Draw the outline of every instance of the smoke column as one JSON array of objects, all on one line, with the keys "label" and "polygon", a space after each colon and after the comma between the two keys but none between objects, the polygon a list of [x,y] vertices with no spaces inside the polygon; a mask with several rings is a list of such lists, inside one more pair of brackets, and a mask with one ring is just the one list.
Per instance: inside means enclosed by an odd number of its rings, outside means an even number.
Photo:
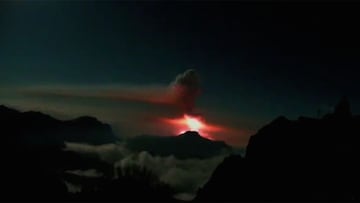
[{"label": "smoke column", "polygon": [[200,90],[199,80],[198,75],[194,69],[190,69],[188,70],[187,70],[183,73],[178,75],[175,79],[171,84],[170,87],[174,97],[174,101],[176,105],[177,105],[181,108],[184,113],[188,114],[192,114],[194,110],[196,102],[196,98],[199,96]]}]

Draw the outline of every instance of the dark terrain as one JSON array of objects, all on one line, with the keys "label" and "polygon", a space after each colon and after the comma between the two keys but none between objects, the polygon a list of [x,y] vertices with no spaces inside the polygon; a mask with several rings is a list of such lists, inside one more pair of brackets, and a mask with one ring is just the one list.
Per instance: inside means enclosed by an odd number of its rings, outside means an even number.
[{"label": "dark terrain", "polygon": [[228,157],[219,165],[206,185],[198,191],[196,201],[360,201],[360,189],[359,185],[360,179],[358,162],[360,158],[360,117],[351,115],[349,102],[344,97],[337,106],[334,112],[319,119],[301,117],[296,121],[289,120],[284,117],[279,117],[253,135],[248,144],[245,157],[235,155]]},{"label": "dark terrain", "polygon": [[[284,117],[279,117],[261,129],[251,137],[244,157],[237,155],[230,155],[217,167],[209,181],[200,189],[194,201],[360,201],[360,179],[358,161],[360,157],[360,116],[351,115],[349,103],[345,97],[339,103],[334,112],[319,118],[311,118],[301,117],[297,120],[289,120]],[[161,182],[157,176],[147,169],[134,166],[123,169],[116,169],[118,176],[114,176],[114,166],[95,157],[87,156],[64,150],[66,141],[96,145],[114,143],[118,140],[112,132],[111,127],[90,117],[83,117],[68,121],[61,121],[39,112],[21,112],[0,105],[0,128],[3,139],[2,152],[1,182],[2,190],[1,200],[14,201],[173,201],[174,190],[168,185]],[[175,155],[180,158],[188,158],[192,157],[203,158],[214,156],[224,151],[230,152],[231,148],[223,142],[214,142],[201,137],[197,132],[187,132],[175,137],[141,136],[128,142],[129,147],[135,151],[146,150],[155,155],[162,156]],[[70,170],[87,170],[94,169],[104,175],[100,177],[87,177],[66,173]],[[83,186],[80,193],[69,193],[65,182]]]},{"label": "dark terrain", "polygon": [[[99,157],[87,155],[65,150],[65,142],[78,143],[93,145],[113,144],[119,141],[108,124],[102,123],[95,118],[86,116],[67,121],[58,120],[48,115],[38,112],[22,112],[0,105],[0,131],[3,138],[3,144],[1,148],[2,156],[2,164],[0,177],[2,189],[0,200],[13,201],[145,201],[177,201],[173,198],[174,190],[168,185],[161,182],[157,176],[145,168],[137,166],[120,169],[116,169],[117,176],[115,176],[115,169],[113,164],[102,161]],[[225,150],[229,152],[231,148],[223,142],[214,142],[201,137],[197,132],[187,132],[181,135],[169,138],[156,136],[141,136],[132,140],[128,143],[130,148],[135,152],[146,151],[158,156],[166,156],[173,155],[177,158],[206,158],[217,155]],[[87,177],[69,173],[70,170],[91,170],[104,174],[100,177]],[[69,192],[66,183],[83,186],[81,192],[77,193]]]},{"label": "dark terrain", "polygon": [[[3,140],[1,149],[2,161],[0,172],[0,184],[2,189],[0,200],[5,201],[111,201],[119,200],[136,201],[153,201],[172,200],[173,190],[168,186],[160,182],[155,175],[143,168],[131,167],[118,172],[118,177],[114,178],[114,166],[95,157],[86,156],[65,150],[65,142],[72,142],[96,145],[112,143],[118,140],[113,134],[110,126],[102,123],[91,117],[82,117],[68,121],[61,121],[39,112],[21,112],[0,105],[0,127]],[[67,173],[68,170],[87,170],[94,169],[102,173],[102,177],[90,178]],[[85,185],[80,193],[70,193],[64,181],[76,184]]]}]

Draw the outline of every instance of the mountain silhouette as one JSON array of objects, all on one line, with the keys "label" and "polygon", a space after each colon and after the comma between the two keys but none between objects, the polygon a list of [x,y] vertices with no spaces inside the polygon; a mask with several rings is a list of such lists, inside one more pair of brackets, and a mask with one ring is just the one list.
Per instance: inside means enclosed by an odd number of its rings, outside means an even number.
[{"label": "mountain silhouette", "polygon": [[38,112],[31,111],[25,112],[21,112],[4,106],[0,106],[0,130],[5,143],[10,145],[14,143],[18,146],[22,146],[23,147],[36,145],[43,146],[50,145],[61,146],[65,142],[76,142],[97,145],[115,142],[117,139],[113,133],[111,127],[107,124],[102,123],[95,118],[86,116],[72,120],[64,121],[58,120],[48,115]]},{"label": "mountain silhouette", "polygon": [[[76,142],[97,145],[111,143],[117,140],[113,134],[109,125],[101,123],[95,118],[86,116],[67,121],[61,121],[39,112],[22,112],[0,105],[0,132],[2,137],[1,150],[0,184],[1,188],[0,201],[22,201],[26,202],[33,201],[39,202],[60,201],[163,201],[175,201],[172,197],[174,193],[172,188],[158,179],[155,175],[143,168],[133,167],[124,171],[118,169],[116,178],[113,164],[102,161],[99,157],[89,156],[65,150],[64,142]],[[80,175],[68,173],[74,171],[96,170],[102,177],[84,177]],[[78,193],[69,193],[68,184],[80,184],[83,190]]]},{"label": "mountain silhouette", "polygon": [[357,162],[360,158],[360,117],[351,115],[350,106],[345,97],[339,103],[333,113],[327,115],[320,119],[301,117],[297,120],[289,120],[284,117],[279,117],[258,131],[255,135],[251,136],[244,158],[237,155],[232,155],[224,160],[214,172],[211,178],[198,192],[196,201],[312,201],[360,201],[359,173],[360,169]]},{"label": "mountain silhouette", "polygon": [[194,158],[207,158],[215,156],[220,154],[224,152],[231,152],[231,147],[224,142],[220,141],[213,141],[205,138],[201,136],[198,132],[192,131],[188,131],[184,133],[177,136],[164,136],[144,135],[133,138],[128,140],[127,145],[131,149],[135,151],[148,151],[150,154],[160,156],[168,156],[172,155],[176,157],[181,159]]}]

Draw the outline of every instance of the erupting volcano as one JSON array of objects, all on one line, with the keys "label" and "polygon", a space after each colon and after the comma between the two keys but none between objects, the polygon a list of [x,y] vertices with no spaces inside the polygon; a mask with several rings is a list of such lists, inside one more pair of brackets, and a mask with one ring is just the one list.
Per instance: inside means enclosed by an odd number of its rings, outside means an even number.
[{"label": "erupting volcano", "polygon": [[222,130],[222,128],[206,123],[202,117],[186,114],[184,114],[183,117],[179,118],[168,119],[164,119],[164,121],[172,126],[173,126],[174,132],[176,134],[181,134],[186,132],[187,131],[196,131],[203,137],[208,139],[213,140],[213,137],[209,134],[212,132],[218,131]]},{"label": "erupting volcano", "polygon": [[165,118],[160,120],[167,124],[167,128],[170,128],[172,134],[176,134],[177,135],[182,134],[188,131],[194,131],[198,132],[201,136],[207,139],[214,140],[214,134],[211,135],[212,132],[218,131],[222,131],[224,128],[213,125],[206,123],[203,117],[199,115],[195,115],[194,112],[196,100],[200,93],[200,88],[199,79],[197,73],[194,69],[188,69],[183,73],[179,74],[171,84],[170,87],[170,100],[179,111],[183,113],[182,117],[176,118]]}]

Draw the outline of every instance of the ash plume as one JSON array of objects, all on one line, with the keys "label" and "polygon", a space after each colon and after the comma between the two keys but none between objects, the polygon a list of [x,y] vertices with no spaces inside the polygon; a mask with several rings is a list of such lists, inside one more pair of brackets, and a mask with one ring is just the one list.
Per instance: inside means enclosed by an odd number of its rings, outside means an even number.
[{"label": "ash plume", "polygon": [[178,75],[175,79],[171,84],[170,86],[171,90],[173,93],[176,104],[185,112],[183,113],[193,113],[193,111],[195,107],[196,99],[198,96],[200,92],[200,88],[198,75],[194,69],[190,69],[188,70],[187,70],[183,73]]},{"label": "ash plume", "polygon": [[48,97],[70,97],[93,98],[109,100],[141,102],[178,107],[182,112],[182,113],[192,114],[195,106],[196,99],[200,92],[198,75],[194,69],[189,69],[184,72],[176,76],[176,77],[169,85],[153,84],[146,85],[120,84],[114,84],[105,86],[99,85],[90,85],[86,86],[82,85],[48,85],[16,88],[16,90],[22,93],[29,94],[33,96]]}]

